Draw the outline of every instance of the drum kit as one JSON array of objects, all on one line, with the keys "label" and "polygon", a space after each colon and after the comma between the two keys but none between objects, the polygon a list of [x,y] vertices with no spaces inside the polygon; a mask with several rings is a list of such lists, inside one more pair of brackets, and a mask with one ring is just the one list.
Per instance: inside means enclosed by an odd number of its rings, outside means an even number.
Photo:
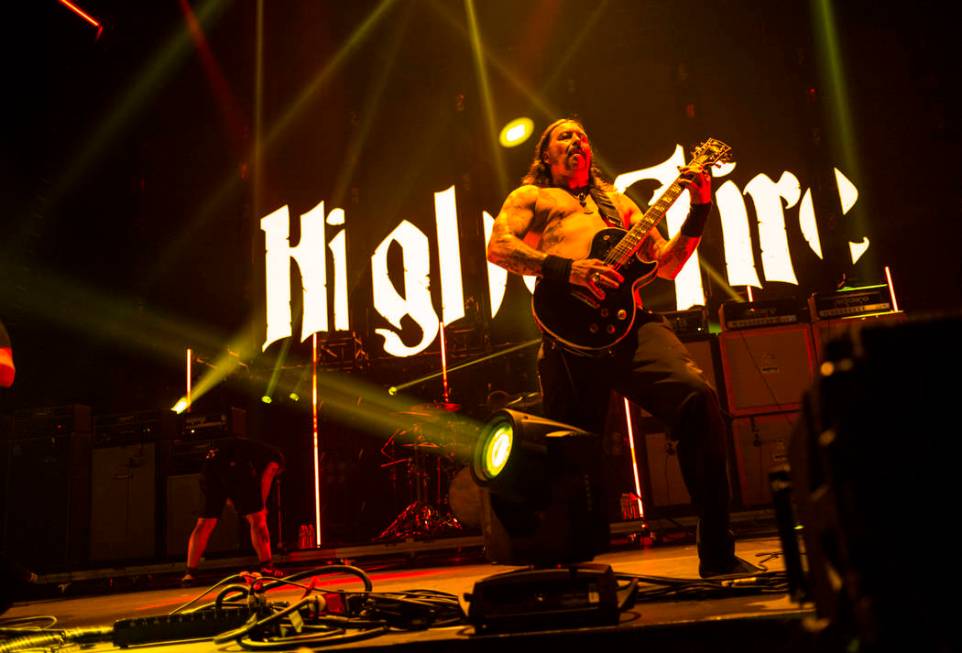
[{"label": "drum kit", "polygon": [[[374,539],[381,541],[455,535],[467,528],[480,527],[480,491],[471,478],[468,465],[481,425],[465,418],[461,413],[461,406],[448,400],[414,405],[394,414],[403,425],[394,431],[380,451],[386,461],[380,467],[389,471],[396,496],[405,493],[412,499],[391,523]],[[505,407],[528,411],[541,401],[538,393],[514,395],[496,391],[489,396],[486,407],[488,414]]]}]

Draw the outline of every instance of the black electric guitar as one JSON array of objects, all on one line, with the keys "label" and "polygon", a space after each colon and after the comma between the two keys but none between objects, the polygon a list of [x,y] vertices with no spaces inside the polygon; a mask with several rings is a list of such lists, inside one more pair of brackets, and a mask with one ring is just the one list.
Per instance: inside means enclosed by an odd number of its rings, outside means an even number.
[{"label": "black electric guitar", "polygon": [[[653,280],[657,272],[658,262],[643,260],[637,253],[648,232],[663,219],[667,211],[684,190],[680,175],[631,229],[607,228],[597,233],[593,238],[588,258],[598,259],[618,270],[626,279],[617,289],[603,288],[607,296],[600,301],[586,288],[565,283],[540,280],[533,295],[532,309],[539,328],[567,348],[588,353],[599,353],[615,345],[627,336],[634,324],[637,311],[634,297],[635,291]],[[689,165],[707,168],[713,165],[732,161],[731,148],[717,139],[708,139],[697,148]]]}]

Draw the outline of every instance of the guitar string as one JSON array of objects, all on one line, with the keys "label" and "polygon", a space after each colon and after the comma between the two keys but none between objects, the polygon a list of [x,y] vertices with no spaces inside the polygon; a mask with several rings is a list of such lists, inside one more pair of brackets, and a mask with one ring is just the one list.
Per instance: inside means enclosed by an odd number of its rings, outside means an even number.
[{"label": "guitar string", "polygon": [[[609,252],[604,262],[618,269],[625,265],[633,254],[637,251],[638,247],[646,234],[662,218],[662,214],[667,211],[684,189],[680,185],[681,176],[679,176],[663,194],[652,208],[659,210],[655,213],[659,216],[648,221],[652,224],[639,223],[636,227],[644,226],[644,230],[632,228]],[[696,163],[701,154],[696,153],[692,163]],[[704,166],[713,164],[707,160],[700,165]],[[717,152],[716,160],[720,159],[723,152]],[[665,203],[669,205],[662,209],[658,206]],[[631,241],[630,247],[624,243]],[[637,230],[639,235],[634,235]]]}]

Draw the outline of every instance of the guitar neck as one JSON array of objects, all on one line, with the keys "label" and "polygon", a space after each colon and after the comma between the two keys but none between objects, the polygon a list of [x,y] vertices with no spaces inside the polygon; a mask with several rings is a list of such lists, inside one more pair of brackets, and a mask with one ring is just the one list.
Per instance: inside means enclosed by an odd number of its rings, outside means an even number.
[{"label": "guitar neck", "polygon": [[621,264],[637,252],[649,231],[663,219],[669,209],[685,189],[680,183],[682,177],[678,176],[671,185],[645,213],[641,220],[633,226],[630,230],[611,251],[608,256],[609,262]]}]

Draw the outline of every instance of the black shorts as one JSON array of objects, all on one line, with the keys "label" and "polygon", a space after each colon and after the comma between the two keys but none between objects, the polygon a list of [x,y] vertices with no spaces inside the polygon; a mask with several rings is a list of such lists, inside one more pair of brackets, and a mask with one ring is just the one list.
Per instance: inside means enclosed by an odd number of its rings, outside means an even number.
[{"label": "black shorts", "polygon": [[204,497],[204,506],[201,514],[201,518],[219,518],[228,498],[232,501],[234,508],[238,514],[242,516],[258,512],[264,508],[260,485],[260,478],[253,464],[246,461],[224,460],[213,457],[205,461],[201,477],[201,486]]}]

